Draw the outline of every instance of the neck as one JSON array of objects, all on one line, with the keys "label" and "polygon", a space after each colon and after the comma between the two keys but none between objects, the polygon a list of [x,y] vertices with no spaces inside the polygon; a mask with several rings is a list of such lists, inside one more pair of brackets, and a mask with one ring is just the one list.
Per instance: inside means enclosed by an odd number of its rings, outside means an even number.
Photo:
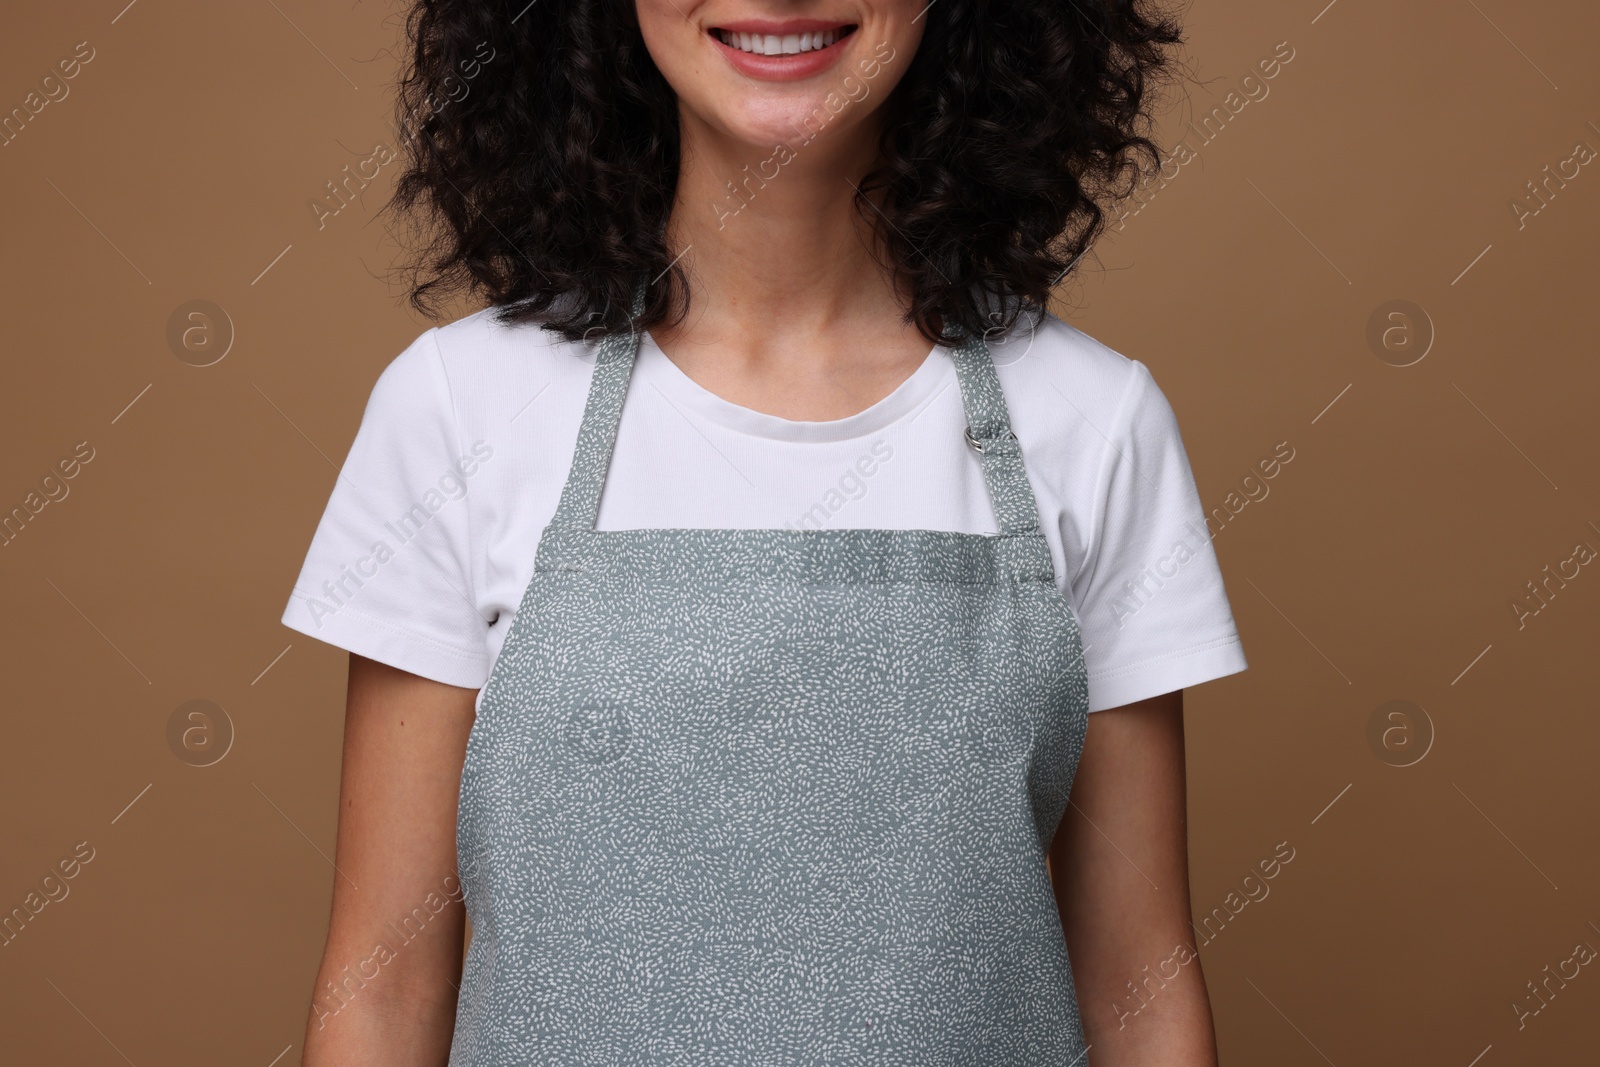
[{"label": "neck", "polygon": [[698,337],[738,338],[742,348],[760,336],[816,337],[836,329],[856,329],[866,322],[893,329],[903,311],[891,278],[874,256],[872,223],[854,206],[855,186],[876,161],[876,129],[827,130],[810,140],[761,152],[731,141],[685,114],[683,120],[683,161],[667,234],[691,280],[691,315],[678,329],[658,331],[658,340],[690,332]]}]

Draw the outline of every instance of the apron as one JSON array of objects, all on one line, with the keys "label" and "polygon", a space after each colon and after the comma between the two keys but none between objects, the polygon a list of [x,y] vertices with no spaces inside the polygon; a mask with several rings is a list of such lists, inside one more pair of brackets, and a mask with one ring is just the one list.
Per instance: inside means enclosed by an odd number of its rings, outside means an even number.
[{"label": "apron", "polygon": [[451,1067],[871,1065],[1080,1065],[1086,1053],[1071,968],[1045,858],[1067,802],[1087,727],[1087,686],[1078,622],[1060,590],[990,353],[980,338],[953,351],[966,419],[1000,528],[999,535],[894,529],[595,529],[600,499],[640,335],[618,331],[600,345],[568,478],[469,735],[459,799],[458,856],[471,930],[449,1060]]}]

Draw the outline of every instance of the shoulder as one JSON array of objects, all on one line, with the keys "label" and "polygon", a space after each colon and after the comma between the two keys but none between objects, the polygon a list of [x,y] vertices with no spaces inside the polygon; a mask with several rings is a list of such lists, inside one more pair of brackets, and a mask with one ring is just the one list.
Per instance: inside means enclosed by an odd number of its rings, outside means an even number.
[{"label": "shoulder", "polygon": [[536,322],[504,322],[497,314],[498,308],[492,306],[425,329],[385,365],[373,387],[368,414],[384,414],[397,419],[454,418],[516,395],[526,400],[530,391],[563,379],[586,380],[593,363],[593,345],[568,341]]},{"label": "shoulder", "polygon": [[502,319],[499,307],[491,306],[435,327],[431,331],[441,364],[452,380],[468,381],[491,376],[496,372],[516,370],[548,374],[592,366],[595,345],[569,341],[537,321],[512,322]]},{"label": "shoulder", "polygon": [[430,330],[446,363],[459,363],[463,361],[505,359],[535,360],[583,350],[590,347],[580,342],[569,342],[553,331],[545,329],[539,320],[516,322],[504,320],[500,306],[490,306],[439,325]]},{"label": "shoulder", "polygon": [[1047,311],[1036,321],[1023,317],[1008,331],[989,338],[990,350],[1018,436],[1056,445],[1070,444],[1080,454],[1086,446],[1097,456],[1122,446],[1130,437],[1177,433],[1172,409],[1146,364],[1109,346]]}]

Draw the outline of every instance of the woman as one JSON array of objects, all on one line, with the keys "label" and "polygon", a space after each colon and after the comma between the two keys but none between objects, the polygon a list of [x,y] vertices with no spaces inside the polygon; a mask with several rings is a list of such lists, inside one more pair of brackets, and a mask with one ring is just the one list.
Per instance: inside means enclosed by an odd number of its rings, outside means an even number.
[{"label": "woman", "polygon": [[333,915],[307,1036],[306,1064],[1214,1064],[1210,1011],[1188,924],[1181,689],[1246,667],[1176,423],[1149,371],[1047,313],[1050,290],[1089,245],[1148,140],[1138,135],[1147,87],[1179,33],[1132,1],[518,0],[511,4],[422,2],[411,15],[414,67],[400,94],[410,161],[394,204],[443,222],[413,303],[469,285],[489,306],[422,333],[380,376],[283,621],[351,653]]}]

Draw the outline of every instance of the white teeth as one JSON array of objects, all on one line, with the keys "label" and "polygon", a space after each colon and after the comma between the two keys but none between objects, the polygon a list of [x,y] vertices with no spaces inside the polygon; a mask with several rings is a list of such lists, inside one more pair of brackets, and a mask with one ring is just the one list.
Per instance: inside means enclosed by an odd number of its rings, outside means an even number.
[{"label": "white teeth", "polygon": [[757,35],[741,32],[731,32],[718,29],[716,34],[723,43],[738,50],[758,55],[791,55],[829,47],[839,40],[840,30],[833,30],[780,37],[773,35]]}]

